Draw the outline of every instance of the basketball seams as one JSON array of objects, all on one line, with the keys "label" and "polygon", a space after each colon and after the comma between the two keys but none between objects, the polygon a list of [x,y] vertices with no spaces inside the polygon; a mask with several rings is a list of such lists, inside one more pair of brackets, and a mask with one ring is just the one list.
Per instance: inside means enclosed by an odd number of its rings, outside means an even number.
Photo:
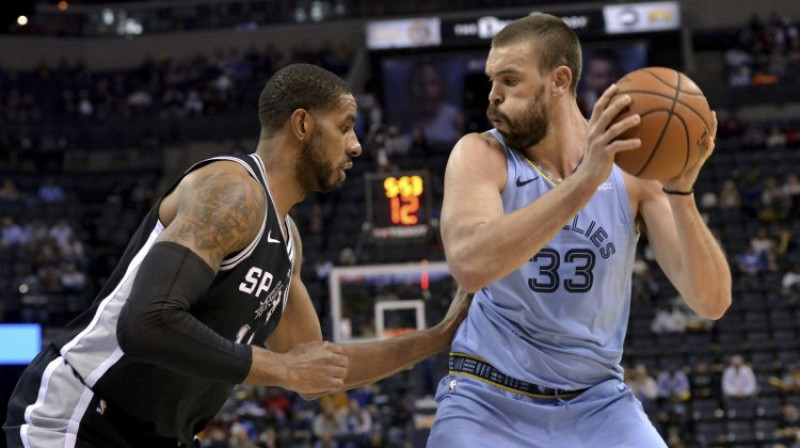
[{"label": "basketball seams", "polygon": [[653,77],[662,83],[674,89],[678,89],[679,87],[671,84],[657,75],[651,71],[646,69],[642,69],[641,71]]},{"label": "basketball seams", "polygon": [[[622,94],[628,94],[632,93],[641,94],[646,94],[674,100],[675,102],[680,104],[692,112],[699,117],[703,122],[706,125],[707,129],[712,129],[711,128],[701,113],[700,113],[694,108],[689,104],[682,101],[676,97],[674,98],[664,94],[647,90],[638,90],[622,90],[617,93],[617,95]],[[679,90],[677,93],[681,93]]]},{"label": "basketball seams", "polygon": [[686,138],[686,152],[685,150],[686,155],[683,167],[679,174],[684,172],[687,168],[690,156],[691,150],[691,144],[689,136],[689,130],[685,120],[680,114],[675,114],[675,117],[679,120],[682,125],[684,129],[684,133]]},{"label": "basketball seams", "polygon": [[[674,114],[675,106],[678,100],[678,96],[680,93],[680,83],[681,79],[679,75],[674,99],[672,97],[672,105],[668,113],[667,119],[664,124],[658,138],[645,163],[634,176],[640,176],[647,168],[653,159],[669,126],[670,121]],[[658,96],[665,96],[662,94],[658,94]],[[630,93],[629,91],[624,93]]]},{"label": "basketball seams", "polygon": [[[640,117],[642,121],[647,117],[650,115],[657,113],[667,113],[667,122],[669,118],[669,114],[670,110],[666,108],[662,108],[664,109],[652,109],[642,114],[640,114]],[[651,149],[647,159],[645,161],[645,165],[647,162],[652,156],[655,147],[654,145]]]},{"label": "basketball seams", "polygon": [[675,72],[678,76],[678,86],[669,83],[651,71],[646,69],[642,69],[641,71],[653,77],[660,82],[671,88],[678,90],[678,92],[691,96],[704,96],[703,92],[691,92],[684,90],[680,89],[679,84],[680,86],[680,80],[683,75],[679,72]]}]

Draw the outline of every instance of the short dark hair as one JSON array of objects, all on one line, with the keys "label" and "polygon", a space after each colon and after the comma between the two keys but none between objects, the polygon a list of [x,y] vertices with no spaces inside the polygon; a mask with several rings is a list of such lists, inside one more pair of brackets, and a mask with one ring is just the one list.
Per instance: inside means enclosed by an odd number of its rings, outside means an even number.
[{"label": "short dark hair", "polygon": [[577,92],[577,86],[582,68],[582,59],[580,42],[575,32],[559,18],[548,14],[537,13],[513,21],[499,32],[492,40],[492,47],[504,46],[521,42],[530,42],[538,52],[539,58],[540,70],[545,71],[552,70],[561,65],[569,66],[573,76],[570,87],[574,96]]},{"label": "short dark hair", "polygon": [[291,64],[276,72],[266,84],[259,97],[259,119],[262,129],[269,133],[273,133],[280,129],[296,109],[325,112],[336,107],[342,94],[352,94],[343,79],[323,68],[308,64]]}]

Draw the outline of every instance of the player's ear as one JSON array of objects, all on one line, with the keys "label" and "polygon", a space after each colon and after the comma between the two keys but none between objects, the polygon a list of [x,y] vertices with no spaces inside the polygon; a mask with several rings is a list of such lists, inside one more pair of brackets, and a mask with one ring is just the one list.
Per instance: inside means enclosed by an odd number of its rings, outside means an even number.
[{"label": "player's ear", "polygon": [[553,73],[552,82],[552,93],[558,95],[562,95],[571,91],[570,88],[572,82],[573,76],[570,68],[562,65],[556,68]]},{"label": "player's ear", "polygon": [[290,130],[297,140],[301,142],[305,142],[309,140],[312,134],[315,124],[314,117],[307,109],[296,109],[292,114],[289,121]]}]

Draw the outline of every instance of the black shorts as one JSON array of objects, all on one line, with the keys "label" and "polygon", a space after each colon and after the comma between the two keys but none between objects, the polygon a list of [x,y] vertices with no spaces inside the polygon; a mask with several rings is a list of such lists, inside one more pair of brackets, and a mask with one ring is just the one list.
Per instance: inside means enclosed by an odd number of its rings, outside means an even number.
[{"label": "black shorts", "polygon": [[188,447],[175,439],[159,437],[147,433],[119,408],[99,397],[85,386],[64,361],[54,346],[49,346],[38,355],[23,373],[9,401],[7,420],[4,427],[9,448],[46,448],[68,446],[79,448],[139,448],[143,447],[162,448]]}]

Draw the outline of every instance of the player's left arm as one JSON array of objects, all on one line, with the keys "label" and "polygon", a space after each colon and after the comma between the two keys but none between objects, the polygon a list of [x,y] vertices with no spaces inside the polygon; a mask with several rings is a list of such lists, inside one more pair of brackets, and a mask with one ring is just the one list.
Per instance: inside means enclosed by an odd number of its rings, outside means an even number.
[{"label": "player's left arm", "polygon": [[698,163],[678,177],[662,183],[653,181],[636,181],[639,199],[639,213],[644,222],[646,232],[657,261],[667,276],[690,307],[700,315],[713,319],[720,319],[731,303],[731,274],[727,260],[697,208],[694,195],[664,194],[662,187],[674,191],[691,191],[702,166],[714,150],[714,138],[717,126],[715,113],[707,150]]},{"label": "player's left arm", "polygon": [[[353,344],[340,344],[343,353],[349,360],[348,373],[344,381],[343,389],[349,389],[380,380],[417,363],[434,354],[446,349],[460,323],[466,316],[473,295],[459,289],[445,317],[438,324],[427,329],[376,342]],[[299,344],[322,340],[319,318],[314,308],[309,294],[300,277],[300,267],[302,263],[302,246],[296,227],[292,224],[291,230],[295,246],[295,258],[293,275],[287,304],[278,327],[268,339],[267,344],[270,350],[284,353]],[[304,395],[306,399],[316,398],[324,394],[317,394],[312,396]]]}]

